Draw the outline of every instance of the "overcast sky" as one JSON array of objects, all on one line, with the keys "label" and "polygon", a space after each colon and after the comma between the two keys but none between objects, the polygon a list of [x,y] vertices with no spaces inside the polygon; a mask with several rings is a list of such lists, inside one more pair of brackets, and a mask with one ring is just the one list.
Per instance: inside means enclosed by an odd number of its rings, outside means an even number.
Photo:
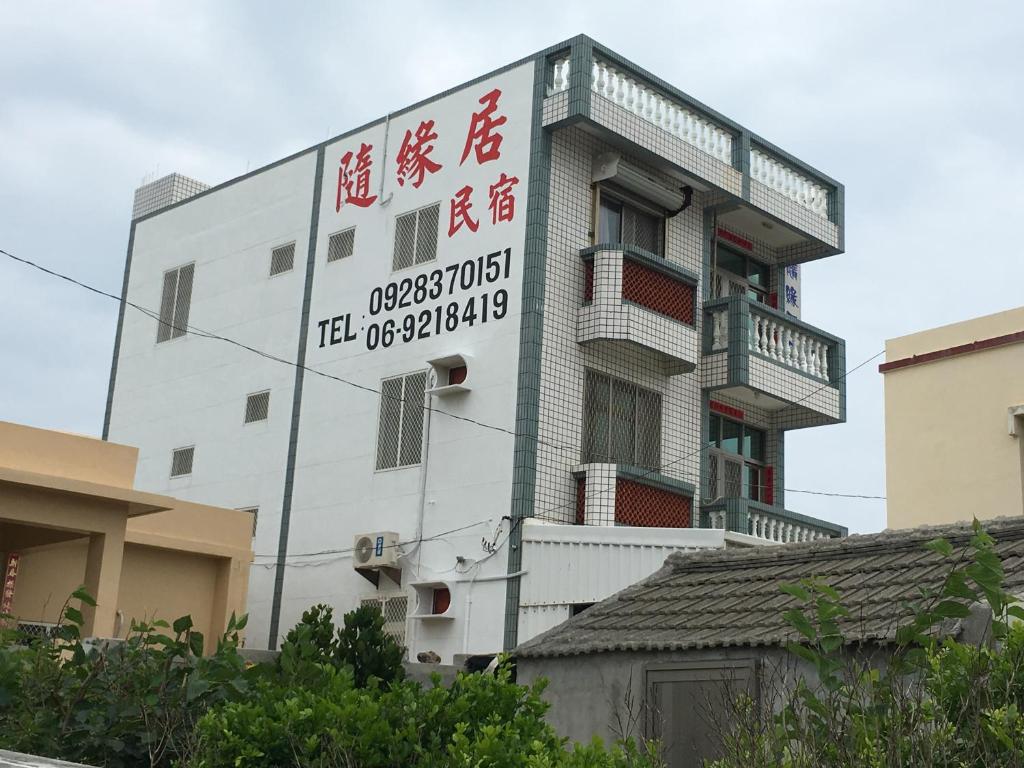
[{"label": "overcast sky", "polygon": [[[746,2],[517,2],[504,5],[463,2],[408,3],[90,2],[7,2],[0,12],[0,248],[59,269],[113,293],[120,293],[133,190],[145,175],[178,171],[212,184],[231,178],[584,31],[592,37],[846,184],[846,254],[809,265],[803,275],[803,319],[846,339],[848,368],[881,351],[887,338],[1024,304],[1021,258],[1024,98],[1024,4],[1009,2]],[[101,431],[117,304],[0,258],[0,419],[91,434]],[[848,424],[788,433],[786,487],[874,495],[885,491],[882,383],[877,360],[849,376]],[[786,507],[868,531],[885,527],[884,502],[788,494]]]}]

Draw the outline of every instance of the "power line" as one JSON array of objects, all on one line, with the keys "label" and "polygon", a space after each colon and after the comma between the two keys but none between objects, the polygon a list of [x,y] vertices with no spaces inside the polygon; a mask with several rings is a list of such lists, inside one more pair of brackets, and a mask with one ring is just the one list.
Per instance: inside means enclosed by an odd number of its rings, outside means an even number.
[{"label": "power line", "polygon": [[[384,397],[404,403],[404,398],[395,398],[369,386],[364,385],[273,355],[231,338],[187,324],[183,327],[175,325],[162,319],[158,313],[119,296],[90,285],[70,276],[0,249],[0,253],[15,261],[104,297],[133,308],[161,324],[183,332],[190,331],[197,336],[225,342],[272,361],[298,368],[315,375]],[[858,365],[848,370],[834,381],[823,384],[798,400],[786,405],[779,413],[806,401],[821,391],[846,378],[884,353],[883,349]],[[436,412],[450,418],[513,436],[523,435],[513,430],[419,404],[420,409]],[[698,455],[712,446],[705,445],[656,469],[649,469],[635,479],[643,479]],[[783,489],[791,492],[850,498],[879,499],[884,497],[791,489]],[[533,517],[544,519],[546,515],[575,506],[574,501],[534,513]],[[538,444],[564,451],[576,452],[575,447],[548,443],[537,437],[532,437]],[[351,553],[352,547],[344,550],[325,550],[317,555]],[[597,495],[607,494],[611,489],[607,489]],[[288,555],[285,557],[299,557],[305,555]]]},{"label": "power line", "polygon": [[[654,474],[662,474],[662,470],[698,455],[704,451],[710,449],[711,445],[705,445],[689,453],[656,469],[650,469],[635,478],[641,480]],[[574,501],[544,510],[540,513],[534,513],[534,517],[551,521],[561,522],[560,518],[553,519],[544,515],[573,507],[577,504]],[[883,349],[873,355],[847,371],[841,376],[835,381],[845,380],[849,375],[870,363],[886,352]],[[820,386],[800,399],[779,409],[778,413],[782,413],[786,409],[800,404],[833,384],[829,382]],[[610,488],[597,492],[599,497],[608,494],[611,489]],[[828,494],[820,492],[824,495],[837,495],[847,496],[847,494]],[[798,490],[794,492],[810,493]]]},{"label": "power line", "polygon": [[[28,259],[17,256],[1,248],[0,253],[13,260],[70,283],[96,294],[133,308],[161,324],[179,331],[192,333],[197,336],[227,343],[272,361],[291,366],[322,377],[404,404],[406,399],[388,395],[373,387],[361,384],[266,352],[234,339],[188,324],[178,326],[161,318],[157,312],[137,304],[122,296],[116,295],[90,285],[68,275],[48,268]],[[429,410],[453,419],[516,437],[522,434],[508,428],[487,423],[468,417],[455,414],[419,403],[418,407],[425,411]],[[573,447],[538,441],[543,445],[563,451],[576,451]]]},{"label": "power line", "polygon": [[886,500],[887,496],[877,495],[853,494],[849,493],[829,492],[785,488],[785,492],[806,494],[832,497],[866,499],[879,500]]}]

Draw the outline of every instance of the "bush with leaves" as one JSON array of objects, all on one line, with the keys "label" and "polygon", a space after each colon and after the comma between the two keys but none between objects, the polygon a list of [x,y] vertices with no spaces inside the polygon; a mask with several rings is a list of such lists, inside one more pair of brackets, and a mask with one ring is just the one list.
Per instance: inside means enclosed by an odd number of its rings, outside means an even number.
[{"label": "bush with leaves", "polygon": [[548,706],[540,698],[545,684],[539,682],[528,688],[511,683],[508,666],[500,666],[495,676],[460,674],[449,689],[438,683],[425,688],[412,681],[397,681],[385,686],[372,677],[366,687],[357,687],[350,668],[321,664],[319,686],[297,685],[288,680],[261,680],[246,700],[226,703],[210,710],[199,722],[193,768],[239,768],[243,766],[348,767],[372,768],[388,766],[490,766],[494,768],[540,768],[544,766],[575,768],[655,768],[661,765],[656,749],[627,743],[606,750],[599,742],[567,752],[564,742],[542,718]]},{"label": "bush with leaves", "polygon": [[[814,768],[818,766],[993,766],[1024,767],[1024,623],[1024,610],[1004,588],[1004,571],[993,540],[976,520],[969,546],[958,554],[944,538],[929,542],[926,547],[950,561],[950,570],[938,590],[923,590],[913,605],[912,618],[896,630],[895,642],[882,665],[877,659],[849,650],[839,620],[851,618],[838,592],[818,579],[781,587],[803,604],[785,613],[786,619],[804,639],[788,648],[814,670],[814,683],[799,675],[794,686],[782,685],[764,690],[759,703],[746,699],[736,703],[737,724],[725,737],[726,757],[714,763],[714,768]],[[980,609],[991,621],[987,636],[976,644],[957,640],[948,630]]]},{"label": "bush with leaves", "polygon": [[300,679],[303,672],[315,675],[317,665],[328,664],[338,669],[348,666],[351,670],[356,687],[364,688],[372,677],[385,684],[402,680],[405,676],[402,661],[404,650],[384,629],[384,619],[379,609],[372,606],[361,606],[343,616],[343,626],[336,630],[333,621],[333,608],[319,603],[303,613],[301,621],[287,634],[282,646],[278,664],[293,680]]},{"label": "bush with leaves", "polygon": [[167,766],[189,754],[196,720],[212,705],[242,695],[246,690],[244,662],[237,653],[238,633],[245,625],[245,617],[231,620],[213,655],[203,656],[204,639],[186,616],[169,625],[163,621],[133,623],[127,638],[102,651],[88,650],[81,640],[82,614],[70,600],[94,606],[96,602],[81,588],[65,604],[52,639],[27,639],[9,631],[0,641],[0,748],[116,768],[140,766]]}]

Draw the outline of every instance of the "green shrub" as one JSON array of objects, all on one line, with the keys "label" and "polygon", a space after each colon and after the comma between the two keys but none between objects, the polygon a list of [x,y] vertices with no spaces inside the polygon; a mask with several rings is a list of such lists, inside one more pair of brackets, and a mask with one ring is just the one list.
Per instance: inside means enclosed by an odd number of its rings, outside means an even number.
[{"label": "green shrub", "polygon": [[[190,617],[182,617],[170,625],[163,621],[133,624],[126,640],[102,652],[86,650],[81,641],[82,614],[68,599],[53,642],[34,639],[25,647],[22,638],[6,636],[0,648],[0,748],[116,768],[139,766],[166,766],[189,754],[196,719],[212,705],[243,694],[246,688],[244,664],[237,652],[238,636],[246,621],[232,616],[226,633],[211,656],[202,657],[204,636],[193,629]],[[76,591],[71,598],[94,606],[94,600],[83,590]]]},{"label": "green shrub", "polygon": [[294,766],[298,768],[341,766],[490,766],[497,768],[568,766],[575,768],[637,768],[661,765],[655,750],[627,744],[606,751],[599,742],[567,752],[563,741],[542,718],[547,706],[541,699],[543,682],[528,688],[511,683],[508,666],[501,666],[495,676],[461,674],[449,689],[438,684],[425,688],[414,682],[400,681],[384,687],[374,679],[364,688],[357,687],[349,668],[322,664],[319,686],[299,687],[280,681],[263,680],[244,701],[229,702],[212,709],[197,724],[198,745],[192,768],[235,768],[262,766]]},{"label": "green shrub", "polygon": [[[928,543],[926,547],[950,560],[950,569],[940,590],[922,592],[914,605],[913,618],[898,629],[884,669],[848,649],[838,619],[849,616],[839,593],[820,581],[808,580],[782,588],[804,604],[786,613],[788,621],[804,639],[789,650],[813,668],[817,679],[813,684],[800,677],[795,685],[762,692],[759,704],[748,699],[737,703],[738,723],[726,737],[726,757],[714,763],[713,768],[815,768],[819,766],[949,766],[979,768],[990,766],[1024,766],[1024,617],[1024,610],[1003,587],[1003,568],[992,539],[976,520],[968,552],[954,561],[953,547],[942,538]],[[993,619],[988,637],[978,645],[957,641],[943,630],[947,622],[968,618],[974,605],[984,606]]]},{"label": "green shrub", "polygon": [[372,606],[362,606],[343,616],[343,627],[335,629],[332,608],[320,603],[303,613],[300,623],[287,634],[279,658],[279,669],[295,683],[317,674],[316,666],[327,664],[339,669],[348,666],[351,670],[356,687],[364,688],[372,677],[387,685],[405,678],[402,662],[404,649],[384,632],[384,620],[379,609]]}]

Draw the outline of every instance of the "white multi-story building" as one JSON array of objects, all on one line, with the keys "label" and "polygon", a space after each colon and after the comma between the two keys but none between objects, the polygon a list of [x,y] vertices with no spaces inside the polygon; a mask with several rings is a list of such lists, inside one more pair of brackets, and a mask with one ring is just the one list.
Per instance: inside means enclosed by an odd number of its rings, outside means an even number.
[{"label": "white multi-story building", "polygon": [[257,513],[248,642],[272,647],[309,605],[325,601],[343,612],[365,601],[379,601],[392,630],[412,652],[487,653],[512,646],[655,570],[671,550],[844,535],[839,526],[784,510],[784,437],[787,430],[844,420],[844,342],[799,320],[799,264],[842,252],[843,186],[582,35],[212,189],[175,174],[137,192],[123,287],[129,300],[153,312],[121,311],[113,360],[104,436],[140,447],[138,487]]}]

